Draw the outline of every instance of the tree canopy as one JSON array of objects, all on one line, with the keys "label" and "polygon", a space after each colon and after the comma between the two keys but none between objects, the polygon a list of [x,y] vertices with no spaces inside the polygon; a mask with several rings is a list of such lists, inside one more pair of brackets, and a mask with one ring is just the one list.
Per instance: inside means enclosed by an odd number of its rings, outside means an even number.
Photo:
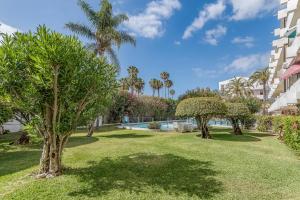
[{"label": "tree canopy", "polygon": [[227,111],[226,106],[219,98],[213,97],[197,97],[195,98],[189,98],[182,101],[178,104],[176,111],[176,115],[182,117],[195,117],[196,120],[199,128],[202,132],[202,137],[205,138],[209,138],[211,137],[208,130],[208,124],[209,120],[213,117],[223,116],[226,112]]},{"label": "tree canopy", "polygon": [[245,104],[241,103],[228,103],[226,104],[227,108],[226,117],[231,123],[233,128],[234,134],[239,135],[243,134],[242,133],[242,132],[239,125],[243,119],[245,119],[251,115],[251,114],[248,108]]},{"label": "tree canopy", "polygon": [[2,76],[0,82],[0,89],[8,99],[10,105],[23,111],[31,114],[34,126],[44,140],[43,152],[41,160],[40,174],[53,176],[61,174],[61,157],[63,148],[69,137],[74,131],[83,112],[87,112],[91,104],[97,103],[102,104],[103,98],[106,97],[117,88],[116,74],[117,70],[114,66],[108,64],[104,58],[99,58],[93,53],[87,51],[80,41],[74,37],[69,36],[65,36],[59,33],[51,31],[44,26],[39,26],[35,33],[18,33],[12,36],[5,35],[0,50],[0,73]]}]

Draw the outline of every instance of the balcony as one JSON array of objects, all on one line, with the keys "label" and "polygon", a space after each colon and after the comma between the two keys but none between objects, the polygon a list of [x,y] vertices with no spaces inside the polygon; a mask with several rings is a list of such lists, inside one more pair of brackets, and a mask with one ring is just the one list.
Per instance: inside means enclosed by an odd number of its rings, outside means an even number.
[{"label": "balcony", "polygon": [[289,105],[297,104],[300,99],[300,80],[299,78],[291,87],[291,88],[284,93],[278,98],[276,100],[271,106],[268,111],[271,112],[273,112],[278,111],[285,107]]},{"label": "balcony", "polygon": [[287,3],[287,12],[290,12],[296,10],[298,5],[299,0],[289,0]]},{"label": "balcony", "polygon": [[287,17],[287,12],[288,14],[287,9],[281,9],[283,10],[279,10],[278,13],[278,18],[279,20],[284,18]]},{"label": "balcony", "polygon": [[286,44],[288,44],[288,38],[286,37],[282,38],[281,38],[277,40],[274,40],[272,44],[273,46],[278,48],[282,47]]}]

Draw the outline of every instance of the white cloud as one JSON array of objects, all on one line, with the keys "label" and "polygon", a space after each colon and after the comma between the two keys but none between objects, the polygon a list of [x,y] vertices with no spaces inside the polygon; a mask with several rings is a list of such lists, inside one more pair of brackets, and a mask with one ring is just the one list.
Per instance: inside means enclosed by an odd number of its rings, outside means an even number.
[{"label": "white cloud", "polygon": [[245,47],[249,47],[249,48],[254,46],[254,38],[252,37],[247,36],[245,37],[237,37],[232,40],[232,43],[235,44],[241,44],[247,46]]},{"label": "white cloud", "polygon": [[243,20],[253,18],[255,18],[273,10],[279,6],[279,4],[280,0],[230,0],[230,4],[232,5],[233,9],[233,15],[230,19],[237,20]]},{"label": "white cloud", "polygon": [[219,76],[221,72],[220,70],[214,70],[206,69],[198,67],[199,68],[192,68],[193,73],[197,75],[200,78],[215,78]]},{"label": "white cloud", "polygon": [[268,62],[269,54],[267,53],[263,54],[256,54],[240,57],[234,60],[228,65],[224,68],[225,72],[240,73],[251,73],[257,69],[257,68],[261,68],[266,66]]},{"label": "white cloud", "polygon": [[164,32],[163,22],[168,19],[173,15],[176,10],[180,10],[181,9],[181,5],[179,1],[180,0],[156,0],[149,3],[148,2],[146,9],[141,13],[137,15],[129,16],[129,21],[125,22],[125,27],[131,31],[136,35],[141,36],[147,38],[153,38],[162,36]]},{"label": "white cloud", "polygon": [[1,33],[8,34],[10,35],[18,31],[16,28],[10,26],[5,24],[0,21],[0,42],[2,39]]},{"label": "white cloud", "polygon": [[181,45],[181,42],[179,41],[175,41],[174,44],[177,45]]},{"label": "white cloud", "polygon": [[216,3],[208,4],[204,6],[203,10],[200,11],[198,17],[194,19],[194,20],[191,25],[187,27],[184,33],[182,38],[185,39],[192,37],[193,33],[197,31],[198,30],[202,29],[205,24],[210,20],[216,19],[220,17],[222,15],[226,8],[226,6],[223,0],[218,0]]},{"label": "white cloud", "polygon": [[215,46],[218,45],[218,40],[227,33],[227,28],[223,26],[219,25],[215,28],[210,30],[207,30],[205,33],[205,38],[204,40],[208,43]]}]

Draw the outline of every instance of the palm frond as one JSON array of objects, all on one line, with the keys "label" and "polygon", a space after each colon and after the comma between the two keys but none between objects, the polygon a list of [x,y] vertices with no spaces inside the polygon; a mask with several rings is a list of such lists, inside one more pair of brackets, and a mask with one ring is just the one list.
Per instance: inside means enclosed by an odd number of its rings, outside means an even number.
[{"label": "palm frond", "polygon": [[110,58],[111,62],[117,67],[118,67],[118,72],[120,68],[120,67],[118,58],[114,50],[115,49],[113,49],[110,47],[106,49],[106,52]]},{"label": "palm frond", "polygon": [[124,22],[124,21],[128,21],[129,19],[127,15],[125,14],[119,14],[115,16],[114,16],[112,20],[115,27],[116,26],[117,27],[118,26]]},{"label": "palm frond", "polygon": [[82,24],[78,24],[70,22],[65,25],[68,29],[75,33],[86,37],[92,40],[95,40],[96,38],[95,33],[88,27]]},{"label": "palm frond", "polygon": [[97,18],[97,13],[92,9],[90,5],[83,0],[79,0],[78,3],[78,4],[81,8],[89,20],[94,26],[95,27],[97,27],[99,23],[98,16]]},{"label": "palm frond", "polygon": [[89,50],[90,51],[94,52],[96,55],[98,53],[97,50],[98,52],[97,45],[96,43],[89,43],[85,45],[85,48]]}]

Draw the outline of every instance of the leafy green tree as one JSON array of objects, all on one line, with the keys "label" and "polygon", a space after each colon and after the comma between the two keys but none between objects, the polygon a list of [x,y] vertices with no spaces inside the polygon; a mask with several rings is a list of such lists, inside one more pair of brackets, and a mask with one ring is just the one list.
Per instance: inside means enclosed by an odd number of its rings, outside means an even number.
[{"label": "leafy green tree", "polygon": [[109,65],[105,59],[96,57],[94,53],[87,51],[81,43],[76,38],[53,32],[43,26],[37,28],[36,32],[32,33],[19,33],[13,36],[5,36],[0,49],[0,72],[1,76],[0,85],[0,89],[7,98],[10,105],[32,115],[31,122],[33,126],[43,139],[43,149],[40,161],[40,177],[55,176],[62,174],[62,154],[64,147],[70,136],[75,130],[79,121],[80,121],[83,113],[87,113],[94,103],[102,104],[103,98],[108,96],[117,89],[117,83],[116,79],[117,71],[116,67]]},{"label": "leafy green tree", "polygon": [[201,97],[212,97],[221,98],[221,97],[218,92],[219,91],[213,90],[212,90],[209,88],[197,88],[195,89],[186,91],[183,95],[180,95],[178,99],[180,100],[178,101],[181,101],[188,98]]},{"label": "leafy green tree", "polygon": [[242,132],[240,126],[239,126],[245,118],[249,117],[251,114],[248,108],[245,104],[241,103],[228,103],[226,104],[227,108],[226,118],[230,121],[233,128],[233,131],[235,135],[242,135]]},{"label": "leafy green tree", "polygon": [[167,87],[166,83],[168,79],[169,81],[170,74],[167,72],[162,72],[160,75],[161,79],[163,80],[165,91],[165,98],[167,98]]},{"label": "leafy green tree", "polygon": [[268,81],[270,77],[271,74],[268,67],[265,68],[261,70],[259,70],[255,72],[251,75],[250,79],[253,84],[256,82],[257,82],[263,85],[263,100],[264,98],[263,113],[266,114],[267,112],[266,108],[267,96],[267,87]]},{"label": "leafy green tree", "polygon": [[120,14],[114,15],[111,3],[107,0],[101,0],[100,10],[98,11],[93,10],[89,4],[82,0],[79,0],[78,3],[84,13],[88,19],[90,23],[90,25],[83,24],[70,22],[66,24],[66,27],[73,32],[81,36],[83,36],[92,41],[92,43],[88,44],[87,47],[92,50],[99,55],[102,56],[106,54],[110,56],[112,62],[118,66],[119,66],[119,62],[117,56],[115,52],[114,47],[120,48],[121,44],[127,43],[135,45],[136,43],[135,39],[130,35],[124,31],[117,30],[123,23],[129,19],[126,14]]},{"label": "leafy green tree", "polygon": [[202,133],[202,138],[208,139],[212,137],[211,136],[209,132],[208,125],[209,120],[214,117],[222,116],[226,113],[227,109],[225,104],[218,98],[212,97],[193,97],[195,98],[190,98],[182,100],[178,105],[176,111],[176,116],[183,117],[193,117],[196,119],[198,127],[201,131]]},{"label": "leafy green tree", "polygon": [[175,90],[173,89],[171,89],[170,92],[170,94],[173,100],[175,94]]}]

